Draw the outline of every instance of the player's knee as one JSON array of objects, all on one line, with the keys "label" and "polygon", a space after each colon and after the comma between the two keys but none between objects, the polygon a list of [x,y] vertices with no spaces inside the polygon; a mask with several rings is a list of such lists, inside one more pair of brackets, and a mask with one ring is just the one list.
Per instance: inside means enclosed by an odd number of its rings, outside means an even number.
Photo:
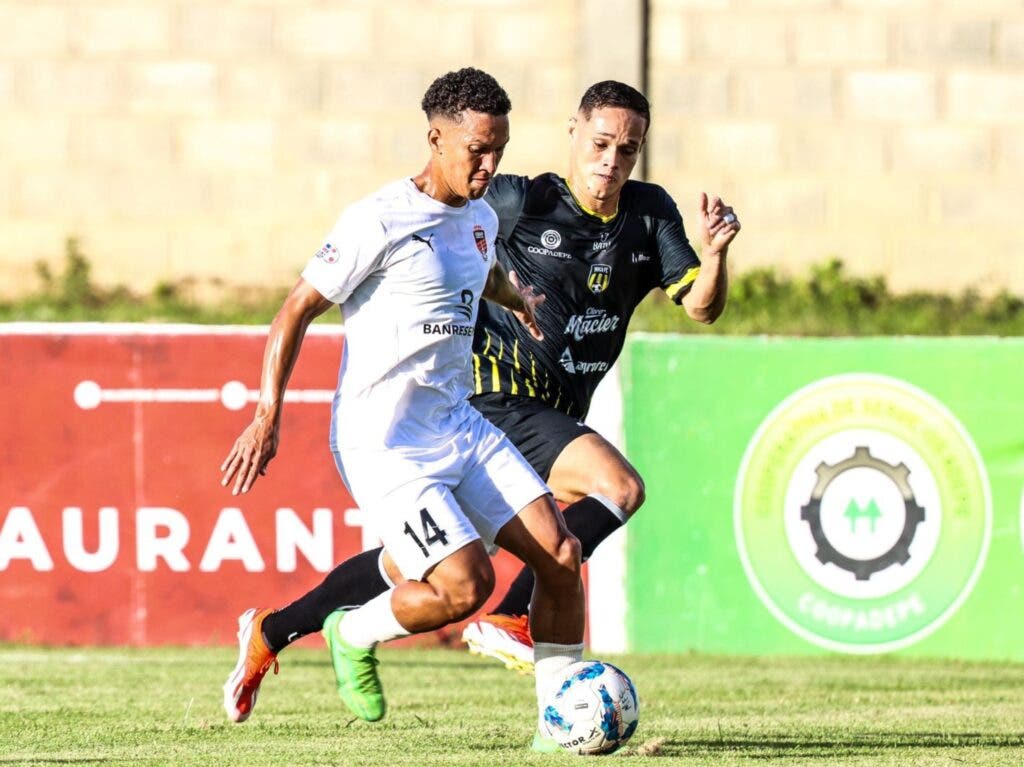
[{"label": "player's knee", "polygon": [[644,482],[640,475],[629,467],[623,467],[629,469],[618,472],[612,476],[599,479],[597,483],[597,492],[610,500],[627,515],[631,515],[644,503],[646,495]]},{"label": "player's knee", "polygon": [[546,580],[553,586],[560,588],[569,588],[579,580],[581,567],[582,547],[579,540],[569,532],[561,536],[551,550],[550,555],[542,572],[537,573],[538,577]]},{"label": "player's knee", "polygon": [[484,603],[493,591],[495,584],[495,578],[493,569],[489,568],[476,573],[472,577],[450,587],[441,595],[447,617],[449,622],[459,621],[471,615],[482,607]]}]

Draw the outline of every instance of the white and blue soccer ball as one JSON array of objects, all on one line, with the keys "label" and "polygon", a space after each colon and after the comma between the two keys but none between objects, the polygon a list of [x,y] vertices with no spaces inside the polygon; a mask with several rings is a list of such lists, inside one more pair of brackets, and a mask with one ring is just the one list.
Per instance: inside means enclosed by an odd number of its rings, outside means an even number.
[{"label": "white and blue soccer ball", "polygon": [[633,683],[625,673],[613,665],[602,661],[590,660],[572,664],[564,671],[559,683],[548,698],[543,717],[543,725],[548,735],[567,751],[584,755],[598,755],[612,753],[626,743],[636,730],[639,716],[639,700]]}]

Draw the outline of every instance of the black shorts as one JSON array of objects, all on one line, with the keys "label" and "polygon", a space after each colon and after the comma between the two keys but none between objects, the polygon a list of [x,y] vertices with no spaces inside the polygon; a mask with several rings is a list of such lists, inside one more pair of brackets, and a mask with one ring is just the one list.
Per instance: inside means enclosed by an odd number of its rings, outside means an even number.
[{"label": "black shorts", "polygon": [[555,461],[569,443],[581,436],[596,432],[575,418],[555,409],[536,398],[510,395],[506,393],[496,392],[471,396],[470,403],[488,420],[503,431],[541,478],[547,481]]}]

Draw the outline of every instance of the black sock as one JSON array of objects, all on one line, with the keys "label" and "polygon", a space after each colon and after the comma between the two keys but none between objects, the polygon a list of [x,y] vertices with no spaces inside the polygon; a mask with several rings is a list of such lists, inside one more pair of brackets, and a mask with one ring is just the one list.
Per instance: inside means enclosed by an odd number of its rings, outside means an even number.
[{"label": "black sock", "polygon": [[[580,540],[583,560],[587,560],[599,544],[624,523],[600,501],[592,497],[588,496],[565,508],[564,513],[567,528]],[[534,574],[530,568],[524,567],[514,580],[505,596],[493,612],[508,615],[526,615],[528,611],[534,585]]]},{"label": "black sock", "polygon": [[379,558],[383,549],[379,548],[363,552],[343,562],[328,574],[321,584],[287,606],[267,616],[262,625],[263,636],[270,650],[276,654],[290,644],[303,636],[319,631],[327,617],[338,608],[359,606],[392,587],[380,574]]}]

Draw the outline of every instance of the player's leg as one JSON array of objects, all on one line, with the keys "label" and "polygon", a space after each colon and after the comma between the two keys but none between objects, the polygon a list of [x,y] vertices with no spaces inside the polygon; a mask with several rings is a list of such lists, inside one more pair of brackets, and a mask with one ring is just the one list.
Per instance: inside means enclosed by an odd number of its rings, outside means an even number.
[{"label": "player's leg", "polygon": [[320,631],[326,618],[335,610],[360,606],[397,584],[386,572],[383,559],[383,546],[353,556],[338,565],[315,587],[288,605],[269,614],[262,622],[262,633],[264,641],[271,651],[276,654],[301,637]]},{"label": "player's leg", "polygon": [[[548,479],[548,484],[557,500],[569,504],[563,511],[567,527],[581,542],[583,560],[588,559],[598,544],[618,529],[644,501],[644,487],[640,476],[616,448],[583,423],[535,399],[495,393],[473,397],[470,402],[490,421],[501,428],[538,474]],[[509,668],[524,671],[532,671],[533,653],[527,614],[534,583],[533,571],[524,566],[492,614],[482,616],[466,626],[462,636],[472,652],[496,658]]]},{"label": "player's leg", "polygon": [[[590,557],[598,545],[623,525],[642,504],[645,497],[643,481],[638,473],[620,452],[599,434],[592,432],[577,437],[563,448],[551,464],[547,482],[557,500],[569,504],[563,511],[567,527],[581,542],[583,562]],[[523,568],[493,613],[517,617],[526,614],[532,587],[532,574],[528,568]]]},{"label": "player's leg", "polygon": [[536,580],[531,602],[531,617],[535,638],[538,708],[540,717],[549,690],[560,671],[581,658],[585,611],[582,583],[580,579],[580,549],[578,540],[569,533],[544,483],[502,432],[482,417],[473,422],[474,452],[461,483],[453,491],[484,540],[492,540],[519,558],[534,571]]},{"label": "player's leg", "polygon": [[331,613],[322,630],[331,652],[340,697],[357,716],[372,722],[384,716],[385,706],[374,650],[377,644],[414,633],[436,629],[475,612],[493,590],[494,576],[490,560],[474,526],[466,517],[446,484],[427,466],[427,478],[403,484],[396,490],[378,497],[356,494],[362,508],[373,516],[384,544],[405,580],[391,590],[377,596],[356,609]]},{"label": "player's leg", "polygon": [[376,644],[412,634],[430,631],[466,617],[479,609],[493,589],[494,575],[486,550],[479,540],[474,540],[439,562],[420,580],[406,580],[354,610],[339,610],[331,614],[324,623],[323,634],[331,654],[339,696],[353,713],[366,721],[376,721],[383,717],[386,708],[383,692],[376,669]]},{"label": "player's leg", "polygon": [[503,527],[496,538],[496,543],[521,559],[535,573],[535,586],[530,602],[529,619],[532,633],[536,690],[538,709],[538,728],[533,747],[539,750],[548,750],[549,745],[541,735],[540,726],[549,695],[566,667],[582,658],[585,617],[584,593],[580,573],[581,562],[579,542],[566,529],[563,520],[550,496],[543,496],[525,507],[516,518]]}]

